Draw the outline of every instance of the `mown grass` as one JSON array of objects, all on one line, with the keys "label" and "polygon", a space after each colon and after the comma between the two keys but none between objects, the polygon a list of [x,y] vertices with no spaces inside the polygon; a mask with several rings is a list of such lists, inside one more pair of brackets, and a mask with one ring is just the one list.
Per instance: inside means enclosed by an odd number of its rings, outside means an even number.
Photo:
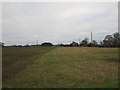
[{"label": "mown grass", "polygon": [[[116,48],[93,48],[73,47],[59,47],[54,49],[49,47],[43,48],[43,50],[47,50],[46,54],[41,55],[42,51],[40,53],[39,51],[43,47],[38,47],[38,48],[32,51],[35,48],[31,48],[31,54],[33,52],[35,53],[32,55],[26,50],[29,53],[27,54],[28,58],[24,57],[24,59],[21,57],[24,56],[24,47],[23,52],[20,48],[21,52],[20,56],[17,54],[15,54],[15,52],[19,52],[18,48],[12,51],[12,47],[10,52],[8,51],[10,50],[6,48],[6,54],[4,50],[3,51],[3,60],[4,64],[2,65],[6,65],[9,62],[8,67],[4,66],[3,69],[3,73],[7,72],[5,71],[15,71],[12,69],[10,70],[11,62],[10,62],[12,55],[17,57],[19,56],[19,59],[23,61],[28,61],[31,57],[32,63],[26,65],[25,63],[26,68],[22,69],[16,75],[9,79],[5,79],[3,83],[3,87],[10,88],[58,88],[117,88],[118,86],[118,63],[117,59],[118,55],[118,49]],[[18,69],[19,63],[15,64],[13,60],[13,63]],[[50,48],[50,50],[48,50],[46,49]],[[32,57],[36,57],[37,58],[32,58]],[[7,59],[4,58],[6,57]]]},{"label": "mown grass", "polygon": [[3,83],[4,85],[4,81],[9,80],[7,79],[15,78],[16,75],[23,70],[28,66],[34,62],[34,60],[35,60],[40,57],[42,56],[51,50],[55,48],[56,47],[6,47],[2,48],[2,59],[3,59],[2,63],[2,67],[3,77],[2,75],[3,79]]}]

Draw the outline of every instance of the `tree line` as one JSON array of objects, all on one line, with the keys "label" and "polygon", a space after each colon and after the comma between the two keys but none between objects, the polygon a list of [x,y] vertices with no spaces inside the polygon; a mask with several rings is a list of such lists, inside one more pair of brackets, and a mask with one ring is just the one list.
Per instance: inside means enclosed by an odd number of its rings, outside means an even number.
[{"label": "tree line", "polygon": [[84,46],[93,47],[120,47],[120,33],[119,32],[115,32],[117,33],[113,33],[112,35],[106,35],[104,38],[104,40],[100,41],[99,45],[98,42],[95,40],[91,40],[93,41],[89,43],[88,40],[88,38],[86,38],[83,40],[82,41],[80,44],[80,46]]},{"label": "tree line", "polygon": [[[103,38],[105,39],[99,42],[99,44],[96,40],[92,40],[91,42],[89,42],[89,38],[85,38],[77,45],[76,46],[90,47],[120,47],[120,33],[119,32],[115,32],[117,33],[113,33],[112,35],[107,35]],[[61,44],[61,46],[72,46],[71,44],[69,45],[68,44],[66,45]]]},{"label": "tree line", "polygon": [[[80,42],[79,43],[73,42],[69,44],[59,44],[55,46],[76,46],[89,47],[120,47],[120,33],[119,32],[115,32],[117,33],[113,33],[112,35],[107,35],[103,38],[105,39],[99,42],[99,43],[95,40],[91,40],[93,41],[89,42],[89,38],[85,38]],[[23,45],[26,47],[33,46],[54,46],[52,43],[48,42],[46,42],[42,43],[41,45],[40,44],[34,45],[27,45],[29,44]],[[10,46],[17,47],[22,47],[22,45],[12,45]],[[2,42],[0,42],[0,46],[4,46],[4,43]]]}]

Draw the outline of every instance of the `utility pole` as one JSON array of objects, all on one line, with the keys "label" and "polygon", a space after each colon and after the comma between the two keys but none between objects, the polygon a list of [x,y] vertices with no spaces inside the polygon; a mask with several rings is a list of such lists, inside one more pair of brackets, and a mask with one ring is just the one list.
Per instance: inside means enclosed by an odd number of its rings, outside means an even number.
[{"label": "utility pole", "polygon": [[38,45],[38,41],[37,39],[36,45]]},{"label": "utility pole", "polygon": [[91,34],[91,48],[92,46],[92,41],[93,43],[92,36],[92,31]]},{"label": "utility pole", "polygon": [[79,39],[79,47],[80,45],[80,37]]}]

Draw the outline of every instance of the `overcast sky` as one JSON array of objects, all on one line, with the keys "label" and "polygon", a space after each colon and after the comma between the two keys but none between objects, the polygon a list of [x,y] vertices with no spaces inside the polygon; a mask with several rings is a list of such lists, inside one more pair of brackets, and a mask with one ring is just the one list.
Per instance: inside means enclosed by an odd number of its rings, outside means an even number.
[{"label": "overcast sky", "polygon": [[53,44],[64,43],[70,43],[70,41],[74,41],[78,42],[80,37],[80,40],[82,40],[87,37],[88,37],[90,42],[90,33],[93,32],[93,39],[98,41],[98,42],[104,39],[105,35],[112,34],[118,31],[118,3],[116,2],[97,3],[93,2],[88,3],[86,2],[82,3],[78,2],[71,3],[71,2],[44,2],[20,2],[14,3],[16,2],[4,2],[2,5],[2,12],[3,18],[2,16],[3,21],[2,26],[3,26],[2,41],[6,44],[4,45],[20,44],[24,45],[25,44],[36,44],[37,40],[38,40],[40,44],[44,42],[52,42]]}]

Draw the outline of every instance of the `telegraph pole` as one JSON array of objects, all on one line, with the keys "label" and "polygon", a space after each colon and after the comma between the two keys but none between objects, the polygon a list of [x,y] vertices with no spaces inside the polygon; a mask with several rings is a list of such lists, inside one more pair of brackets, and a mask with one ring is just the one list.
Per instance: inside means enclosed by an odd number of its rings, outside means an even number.
[{"label": "telegraph pole", "polygon": [[80,37],[79,39],[79,47],[80,45]]},{"label": "telegraph pole", "polygon": [[91,34],[91,48],[92,46],[92,41],[93,43],[92,36],[92,31]]},{"label": "telegraph pole", "polygon": [[36,45],[38,45],[38,41],[37,39]]}]

